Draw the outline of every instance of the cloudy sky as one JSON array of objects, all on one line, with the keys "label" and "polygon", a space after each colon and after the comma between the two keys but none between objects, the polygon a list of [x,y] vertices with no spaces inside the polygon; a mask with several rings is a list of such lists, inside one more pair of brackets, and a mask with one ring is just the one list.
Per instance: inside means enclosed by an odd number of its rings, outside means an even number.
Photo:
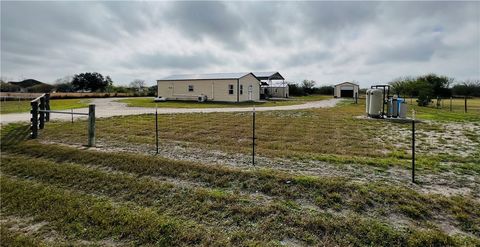
[{"label": "cloudy sky", "polygon": [[407,75],[418,75],[432,72],[453,77],[459,80],[480,78],[480,2],[9,2],[1,1],[1,77],[10,80],[33,78],[46,82],[52,82],[61,77],[89,71],[95,71],[111,76],[116,84],[127,84],[134,79],[144,79],[152,86],[155,80],[174,74],[256,71],[279,71],[290,81],[312,79],[323,85],[354,80],[365,86]]}]

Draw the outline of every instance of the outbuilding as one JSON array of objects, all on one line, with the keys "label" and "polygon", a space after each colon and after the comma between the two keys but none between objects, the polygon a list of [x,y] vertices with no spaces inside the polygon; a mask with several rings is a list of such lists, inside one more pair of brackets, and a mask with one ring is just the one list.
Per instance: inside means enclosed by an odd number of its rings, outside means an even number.
[{"label": "outbuilding", "polygon": [[351,98],[358,97],[359,87],[359,85],[351,82],[344,82],[334,86],[334,97],[337,98]]},{"label": "outbuilding", "polygon": [[175,75],[170,76],[157,81],[158,89],[158,97],[166,98],[166,100],[187,100],[210,101],[236,102],[255,101],[260,101],[260,92],[261,82],[252,72],[247,73],[225,73],[203,74]]}]

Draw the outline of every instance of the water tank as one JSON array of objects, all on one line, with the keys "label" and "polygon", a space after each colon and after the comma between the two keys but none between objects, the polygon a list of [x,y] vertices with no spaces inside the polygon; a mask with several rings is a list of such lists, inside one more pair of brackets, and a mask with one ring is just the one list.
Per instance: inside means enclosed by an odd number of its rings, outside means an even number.
[{"label": "water tank", "polygon": [[370,97],[370,93],[371,89],[368,89],[366,92],[366,113],[368,116],[369,109]]},{"label": "water tank", "polygon": [[371,117],[381,117],[382,112],[383,100],[383,94],[382,90],[378,89],[372,89],[370,92],[371,96],[370,94],[369,106],[368,115]]},{"label": "water tank", "polygon": [[408,112],[407,105],[406,101],[402,100],[403,101],[399,102],[399,117],[402,118],[406,118],[407,110]]},{"label": "water tank", "polygon": [[393,98],[392,101],[392,117],[397,118],[399,115],[399,109],[398,100],[395,98]]}]

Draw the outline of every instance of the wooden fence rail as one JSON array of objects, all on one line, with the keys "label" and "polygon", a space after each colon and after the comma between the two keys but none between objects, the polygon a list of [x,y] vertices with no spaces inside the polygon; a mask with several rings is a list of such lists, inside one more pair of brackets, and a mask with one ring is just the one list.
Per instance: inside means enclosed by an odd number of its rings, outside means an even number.
[{"label": "wooden fence rail", "polygon": [[87,146],[91,147],[95,146],[95,104],[89,104],[89,113],[79,113],[59,111],[50,110],[50,96],[47,92],[47,94],[43,94],[31,101],[31,128],[31,138],[35,140],[38,136],[38,130],[44,128],[45,122],[49,122],[51,113],[64,114],[71,114],[73,119],[73,115],[81,115],[88,116],[88,142]]}]

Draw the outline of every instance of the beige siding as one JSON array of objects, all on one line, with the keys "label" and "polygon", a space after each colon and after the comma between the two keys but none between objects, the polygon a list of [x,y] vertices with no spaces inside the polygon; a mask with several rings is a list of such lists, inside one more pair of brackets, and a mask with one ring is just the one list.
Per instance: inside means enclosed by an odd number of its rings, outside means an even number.
[{"label": "beige siding", "polygon": [[277,98],[287,98],[289,95],[289,89],[288,85],[284,87],[266,87],[266,89],[272,97]]},{"label": "beige siding", "polygon": [[[259,101],[260,99],[260,83],[257,79],[257,78],[250,74],[239,79],[239,89],[241,84],[242,86],[243,84],[243,94],[239,94],[239,100],[240,102],[247,101]],[[250,85],[252,89],[251,95],[250,97],[249,89]]]},{"label": "beige siding", "polygon": [[[239,95],[239,100],[244,101],[248,100],[248,85],[253,85],[253,99],[259,101],[259,83],[253,75],[248,75],[238,80],[238,88],[236,79],[228,80],[203,80],[167,81],[161,80],[157,81],[158,85],[158,95],[167,98],[167,100],[197,100],[197,97],[201,95],[206,95],[208,101],[222,101],[237,102],[237,91],[241,81],[244,86],[243,95]],[[188,92],[188,86],[192,84],[194,88],[193,92]],[[229,94],[229,85],[233,85],[233,94]]]}]

